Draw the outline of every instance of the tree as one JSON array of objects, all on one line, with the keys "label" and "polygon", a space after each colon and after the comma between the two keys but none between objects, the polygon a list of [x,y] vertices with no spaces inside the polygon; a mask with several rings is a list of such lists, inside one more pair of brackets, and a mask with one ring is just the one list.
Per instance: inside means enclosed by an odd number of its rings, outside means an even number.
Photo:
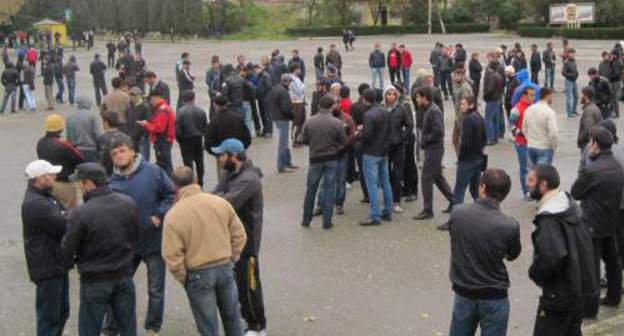
[{"label": "tree", "polygon": [[307,25],[312,25],[313,21],[313,17],[315,13],[316,9],[317,11],[318,1],[316,0],[302,0],[302,2],[306,9],[306,17]]}]

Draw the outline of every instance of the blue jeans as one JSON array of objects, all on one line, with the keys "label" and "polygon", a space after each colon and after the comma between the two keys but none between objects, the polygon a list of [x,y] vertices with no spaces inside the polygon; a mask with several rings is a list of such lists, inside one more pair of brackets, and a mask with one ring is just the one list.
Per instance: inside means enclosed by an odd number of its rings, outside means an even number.
[{"label": "blue jeans", "polygon": [[319,81],[323,78],[325,74],[324,75],[324,70],[317,68],[315,68],[316,80]]},{"label": "blue jeans", "polygon": [[60,103],[63,103],[64,87],[64,81],[63,77],[55,77],[56,82],[58,87],[58,90],[56,96],[56,101]]},{"label": "blue jeans", "polygon": [[526,181],[527,173],[527,161],[528,153],[527,155],[528,150],[526,145],[521,145],[515,144],[514,146],[518,157],[519,169],[519,173],[520,183],[523,195],[526,195],[527,191]]},{"label": "blue jeans", "polygon": [[254,126],[252,115],[252,110],[250,102],[244,102],[243,105],[242,109],[244,122],[249,131],[251,136],[253,137],[255,131]]},{"label": "blue jeans", "polygon": [[36,287],[36,308],[37,330],[37,336],[59,336],[63,335],[63,331],[70,312],[69,293],[69,282],[67,274],[47,279],[37,282]]},{"label": "blue jeans", "polygon": [[508,298],[497,300],[475,300],[466,298],[459,295],[455,294],[453,313],[449,336],[474,336],[478,325],[481,330],[481,336],[506,336],[507,330],[510,308]]},{"label": "blue jeans", "polygon": [[318,199],[322,202],[323,220],[323,226],[331,226],[332,222],[333,208],[335,202],[336,190],[336,179],[338,167],[338,160],[333,160],[320,163],[311,163],[309,167],[307,178],[307,185],[303,209],[303,223],[309,224],[312,220],[316,194],[317,194],[321,178],[323,179],[323,187]]},{"label": "blue jeans", "polygon": [[286,168],[292,166],[292,158],[290,149],[289,144],[289,130],[290,128],[288,120],[278,120],[274,122],[278,131],[278,148],[277,163],[278,171],[282,171]]},{"label": "blue jeans", "polygon": [[456,173],[456,181],[454,189],[454,199],[453,204],[456,205],[464,203],[464,197],[466,189],[469,185],[471,195],[474,201],[479,197],[479,183],[481,174],[481,170],[483,163],[483,159],[476,159],[472,160],[459,161]]},{"label": "blue jeans", "polygon": [[[337,166],[335,184],[336,185],[335,192],[335,196],[334,205],[342,207],[346,199],[346,185],[348,166],[348,155],[344,154],[343,156],[337,160]],[[323,208],[325,191],[324,186],[322,186],[319,195],[317,205],[318,208]]]},{"label": "blue jeans", "polygon": [[34,96],[34,92],[32,91],[31,90],[30,86],[26,84],[22,84],[22,89],[25,97],[26,105],[27,109],[30,111],[35,111],[36,109],[36,100]]},{"label": "blue jeans", "polygon": [[382,89],[383,91],[384,85],[384,68],[371,68],[372,80],[372,87],[375,88]]},{"label": "blue jeans", "polygon": [[140,152],[142,157],[145,161],[149,161],[150,160],[151,148],[151,143],[149,139],[149,136],[145,136],[141,139],[140,144]]},{"label": "blue jeans", "polygon": [[6,88],[5,86],[4,96],[2,101],[2,105],[0,109],[0,113],[4,113],[6,108],[6,106],[10,97],[11,105],[11,112],[15,112],[16,98],[17,92],[17,88]]},{"label": "blue jeans", "polygon": [[545,86],[551,89],[554,89],[554,77],[555,69],[554,67],[552,68],[545,68]]},{"label": "blue jeans", "polygon": [[239,300],[238,291],[234,276],[233,266],[230,262],[226,264],[211,267],[197,271],[192,271],[188,273],[185,287],[193,315],[196,323],[197,329],[200,335],[219,335],[219,313],[222,319],[226,336],[242,336],[241,316],[239,306]]},{"label": "blue jeans", "polygon": [[571,81],[566,79],[565,82],[566,107],[566,113],[569,118],[576,112],[576,108],[578,104],[578,92],[577,85],[576,81]]},{"label": "blue jeans", "polygon": [[410,91],[411,69],[407,68],[402,68],[401,70],[403,81],[404,90],[408,95]]},{"label": "blue jeans", "polygon": [[135,289],[132,277],[128,276],[119,279],[90,282],[81,281],[80,290],[79,334],[87,336],[99,336],[101,331],[104,318],[108,308],[111,307],[121,336],[137,336],[136,315],[135,309],[136,305]]},{"label": "blue jeans", "polygon": [[501,104],[501,100],[497,100],[493,101],[486,101],[485,114],[486,127],[487,141],[489,143],[493,143],[497,142],[499,130],[499,123]]},{"label": "blue jeans", "polygon": [[387,159],[383,157],[372,156],[364,154],[363,157],[363,162],[364,174],[368,191],[370,204],[370,218],[379,221],[382,215],[382,213],[379,207],[378,190],[381,186],[383,193],[384,206],[383,213],[385,215],[391,215],[391,212],[393,204],[392,189],[390,184]]},{"label": "blue jeans", "polygon": [[553,159],[554,155],[554,151],[551,149],[541,149],[528,147],[528,167],[533,167],[539,164],[552,164]]},{"label": "blue jeans", "polygon": [[73,105],[75,101],[75,97],[76,81],[75,79],[67,79],[68,97],[69,102],[72,106]]}]

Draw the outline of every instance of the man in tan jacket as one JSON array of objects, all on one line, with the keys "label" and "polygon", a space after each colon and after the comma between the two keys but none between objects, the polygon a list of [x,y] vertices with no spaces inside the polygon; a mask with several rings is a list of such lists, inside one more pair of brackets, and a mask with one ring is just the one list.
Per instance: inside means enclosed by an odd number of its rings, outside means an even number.
[{"label": "man in tan jacket", "polygon": [[219,335],[218,310],[222,318],[226,336],[242,336],[241,318],[238,297],[238,293],[233,271],[233,263],[239,259],[247,239],[243,225],[229,202],[220,197],[202,192],[192,169],[185,167],[180,167],[173,172],[172,177],[176,188],[178,200],[165,217],[163,231],[162,254],[169,270],[185,287],[195,319],[198,331],[202,335]]}]

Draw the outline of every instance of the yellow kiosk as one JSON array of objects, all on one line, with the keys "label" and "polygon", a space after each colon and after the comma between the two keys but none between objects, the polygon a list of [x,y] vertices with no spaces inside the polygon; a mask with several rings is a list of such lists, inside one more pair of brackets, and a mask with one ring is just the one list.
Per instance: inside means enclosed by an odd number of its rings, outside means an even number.
[{"label": "yellow kiosk", "polygon": [[60,43],[63,45],[68,45],[67,36],[67,29],[65,24],[63,23],[48,19],[43,20],[35,23],[32,25],[39,31],[46,33],[51,31],[53,38],[54,42],[54,37],[57,32],[60,33]]}]

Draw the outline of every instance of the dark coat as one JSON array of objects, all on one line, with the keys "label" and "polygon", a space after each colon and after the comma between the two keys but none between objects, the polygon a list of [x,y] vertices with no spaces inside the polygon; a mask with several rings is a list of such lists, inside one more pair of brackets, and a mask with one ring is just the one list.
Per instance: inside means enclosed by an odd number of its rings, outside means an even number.
[{"label": "dark coat", "polygon": [[234,138],[240,140],[247,149],[251,143],[251,136],[249,130],[246,126],[242,117],[238,114],[228,109],[215,113],[214,117],[207,126],[204,138],[204,147],[206,151],[212,155],[216,155],[212,151],[212,147],[218,147],[225,139]]},{"label": "dark coat", "polygon": [[424,150],[429,147],[444,147],[444,137],[445,133],[444,122],[442,113],[436,104],[432,103],[427,109],[424,114],[423,121],[421,146]]},{"label": "dark coat", "polygon": [[390,145],[397,145],[406,142],[414,131],[414,119],[411,111],[405,104],[398,104],[389,111],[389,119],[390,127],[389,138],[388,140]]},{"label": "dark coat", "polygon": [[61,242],[66,230],[67,221],[64,207],[48,191],[40,190],[29,184],[21,208],[23,228],[24,250],[30,280],[36,283],[46,279],[67,274],[71,264],[68,260],[63,257],[61,246]]},{"label": "dark coat", "polygon": [[272,119],[276,121],[291,120],[293,119],[293,113],[292,113],[290,97],[287,88],[280,84],[273,87],[269,93],[267,100],[267,107]]},{"label": "dark coat", "polygon": [[40,139],[37,145],[37,155],[39,159],[42,159],[47,161],[54,165],[60,165],[64,168],[57,176],[57,180],[63,182],[67,182],[70,175],[74,173],[76,166],[83,163],[84,159],[79,150],[74,147],[69,141],[52,134],[48,134]]},{"label": "dark coat", "polygon": [[134,260],[139,228],[137,207],[134,201],[128,196],[114,192],[107,186],[102,186],[85,195],[85,203],[73,210],[70,216],[67,232],[63,241],[63,251],[67,259],[75,260],[81,277],[81,281],[93,281],[107,279],[113,279],[132,275],[134,270]]},{"label": "dark coat", "polygon": [[224,81],[222,85],[221,91],[222,95],[228,98],[229,103],[231,107],[235,108],[239,108],[243,106],[244,97],[245,85],[246,87],[245,81],[239,74],[235,73],[227,77]]},{"label": "dark coat", "polygon": [[529,69],[533,72],[537,72],[541,71],[542,68],[542,64],[540,54],[538,51],[536,51],[532,53],[530,59],[530,65],[531,69]]},{"label": "dark coat", "polygon": [[186,139],[195,138],[202,138],[206,131],[208,123],[206,112],[195,104],[186,104],[178,110],[176,117],[176,136],[178,143]]},{"label": "dark coat", "polygon": [[503,96],[505,85],[505,79],[496,71],[488,69],[485,74],[484,80],[483,97],[484,101],[494,101],[499,100]]},{"label": "dark coat", "polygon": [[153,85],[150,89],[148,96],[154,91],[160,92],[160,96],[168,103],[166,104],[170,104],[170,89],[168,84],[161,80],[158,81],[158,82]]},{"label": "dark coat", "polygon": [[95,61],[95,59],[90,65],[90,74],[92,75],[93,79],[94,85],[105,85],[106,82],[105,77],[105,73],[107,69],[107,66],[100,60]]},{"label": "dark coat", "polygon": [[363,129],[361,135],[362,153],[367,155],[379,157],[385,156],[387,154],[389,142],[390,124],[387,112],[378,104],[375,104],[370,106],[364,117]]}]

